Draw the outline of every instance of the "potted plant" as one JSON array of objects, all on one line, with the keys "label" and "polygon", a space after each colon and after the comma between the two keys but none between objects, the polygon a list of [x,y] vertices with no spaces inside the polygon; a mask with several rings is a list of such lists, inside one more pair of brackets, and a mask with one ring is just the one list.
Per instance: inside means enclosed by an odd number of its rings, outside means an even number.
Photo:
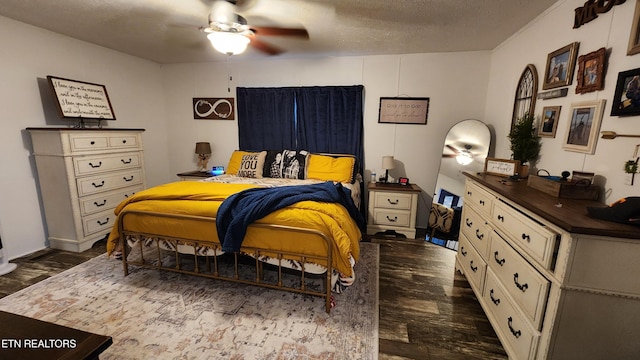
[{"label": "potted plant", "polygon": [[519,160],[521,165],[521,170],[518,174],[522,177],[527,177],[529,172],[529,166],[538,159],[541,145],[539,136],[537,135],[535,127],[535,117],[529,113],[525,113],[522,117],[518,118],[508,136],[511,143],[510,148],[512,152],[512,156],[514,160]]}]

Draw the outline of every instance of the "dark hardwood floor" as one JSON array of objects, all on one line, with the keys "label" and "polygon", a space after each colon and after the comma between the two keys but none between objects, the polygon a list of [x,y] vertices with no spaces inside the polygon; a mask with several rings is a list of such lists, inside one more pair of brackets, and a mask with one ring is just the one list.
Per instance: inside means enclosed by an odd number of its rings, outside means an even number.
[{"label": "dark hardwood floor", "polygon": [[[503,349],[464,276],[454,271],[454,251],[417,239],[381,238],[365,239],[380,245],[380,270],[379,274],[380,296],[379,359],[417,359],[421,360],[442,359],[508,359]],[[8,295],[106,252],[106,241],[99,241],[91,249],[79,254],[58,250],[48,249],[11,261],[19,266],[15,271],[0,277],[0,298]]]}]

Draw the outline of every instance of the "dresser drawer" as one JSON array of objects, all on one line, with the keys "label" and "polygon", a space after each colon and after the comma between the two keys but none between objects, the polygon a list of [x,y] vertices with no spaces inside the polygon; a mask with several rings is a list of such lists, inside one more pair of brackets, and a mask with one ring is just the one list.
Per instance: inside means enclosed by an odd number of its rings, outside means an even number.
[{"label": "dresser drawer", "polygon": [[412,194],[395,192],[390,192],[374,191],[374,207],[377,208],[393,209],[406,210],[410,210],[412,203]]},{"label": "dresser drawer", "polygon": [[138,138],[135,134],[115,134],[109,136],[109,147],[113,149],[117,148],[120,149],[131,148],[135,148],[139,147],[139,143]]},{"label": "dresser drawer", "polygon": [[546,305],[550,282],[537,271],[496,233],[492,233],[490,258],[487,259],[488,265],[494,272],[497,277],[536,329],[541,329],[541,325]]},{"label": "dresser drawer", "polygon": [[461,228],[463,233],[470,241],[482,257],[486,259],[489,249],[489,235],[492,230],[487,221],[481,216],[471,207],[463,207]]},{"label": "dresser drawer", "polygon": [[411,211],[402,211],[390,209],[374,209],[374,225],[385,225],[397,227],[409,227],[411,220]]},{"label": "dresser drawer", "polygon": [[464,235],[459,238],[459,248],[456,257],[459,264],[467,279],[475,289],[477,294],[481,294],[483,289],[487,265],[482,258]]},{"label": "dresser drawer", "polygon": [[499,335],[501,341],[504,347],[508,349],[508,354],[515,359],[533,359],[537,350],[540,337],[540,333],[532,328],[525,318],[521,314],[508,296],[490,267],[487,271],[485,291],[483,295],[483,299],[486,305],[487,314],[488,318],[492,321],[494,328]]},{"label": "dresser drawer", "polygon": [[487,216],[490,216],[493,202],[495,199],[495,197],[472,182],[468,181],[466,183],[464,199],[464,203],[472,206],[476,208],[480,214]]},{"label": "dresser drawer", "polygon": [[76,180],[79,197],[117,189],[130,186],[141,184],[143,183],[142,171],[139,169],[134,169],[136,170],[125,171],[78,179]]},{"label": "dresser drawer", "polygon": [[522,248],[534,259],[547,269],[550,269],[553,261],[553,252],[555,248],[557,239],[557,233],[551,230],[540,223],[520,212],[501,202],[495,202],[492,214],[493,223],[509,237],[509,240],[515,243]]},{"label": "dresser drawer", "polygon": [[113,210],[121,201],[125,200],[137,192],[142,190],[143,186],[137,185],[126,189],[103,193],[95,196],[85,197],[81,198],[80,203],[80,210],[82,216],[88,215],[106,210]]},{"label": "dresser drawer", "polygon": [[74,157],[74,165],[75,175],[78,176],[88,175],[102,172],[122,170],[130,168],[140,167],[142,162],[141,156],[141,152],[132,152],[113,155],[102,155],[90,156]]},{"label": "dresser drawer", "polygon": [[116,216],[113,212],[113,210],[108,210],[99,213],[82,218],[83,227],[83,231],[85,236],[89,236],[103,231],[109,231],[113,226],[116,220]]},{"label": "dresser drawer", "polygon": [[106,134],[101,135],[95,134],[70,134],[69,137],[71,149],[73,151],[101,150],[106,150],[109,146],[109,140]]}]

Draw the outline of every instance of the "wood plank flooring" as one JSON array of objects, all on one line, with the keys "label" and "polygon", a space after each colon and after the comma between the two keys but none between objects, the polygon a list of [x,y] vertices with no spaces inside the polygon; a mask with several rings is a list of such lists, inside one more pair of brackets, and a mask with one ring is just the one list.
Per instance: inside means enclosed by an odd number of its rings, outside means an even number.
[{"label": "wood plank flooring", "polygon": [[[454,270],[454,251],[417,239],[374,238],[364,240],[380,244],[380,271],[379,275],[380,295],[379,358],[396,360],[407,359],[429,360],[434,359],[508,359],[504,351],[465,278]],[[48,249],[11,261],[19,266],[15,271],[0,277],[0,298],[8,295],[81,263],[105,252],[106,244],[104,240],[95,244],[93,248],[82,253],[77,253]]]}]

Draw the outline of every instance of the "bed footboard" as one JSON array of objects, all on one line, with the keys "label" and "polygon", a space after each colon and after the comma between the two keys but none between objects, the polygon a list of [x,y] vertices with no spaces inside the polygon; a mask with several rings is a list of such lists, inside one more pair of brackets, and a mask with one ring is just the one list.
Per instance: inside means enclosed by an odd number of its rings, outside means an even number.
[{"label": "bed footboard", "polygon": [[[258,227],[268,231],[291,232],[311,235],[314,241],[319,241],[327,251],[322,256],[288,251],[284,249],[276,250],[242,246],[240,252],[224,253],[216,239],[206,240],[195,240],[144,232],[131,231],[124,228],[125,220],[129,215],[138,215],[203,222],[215,227],[215,218],[178,214],[172,214],[133,210],[124,210],[118,216],[119,241],[123,254],[122,259],[125,277],[129,274],[129,265],[140,267],[158,269],[217,279],[316,296],[325,297],[325,309],[328,314],[332,306],[331,277],[333,272],[331,237],[317,230],[271,224],[254,223],[249,227]],[[322,287],[308,285],[319,276],[308,274],[305,270],[305,265],[313,263],[327,264],[325,273],[321,275]],[[295,271],[297,279],[292,281],[292,271],[283,265],[283,262],[295,259],[300,265],[300,271]],[[259,259],[265,254],[277,259],[277,265],[266,265]],[[194,250],[190,255],[177,249],[186,247]],[[135,244],[130,250],[126,240],[135,240]],[[202,248],[209,255],[212,251],[214,256],[202,256]],[[265,271],[271,271],[269,278],[265,280]],[[250,273],[247,268],[253,268]],[[247,277],[247,273],[253,274]]]}]

